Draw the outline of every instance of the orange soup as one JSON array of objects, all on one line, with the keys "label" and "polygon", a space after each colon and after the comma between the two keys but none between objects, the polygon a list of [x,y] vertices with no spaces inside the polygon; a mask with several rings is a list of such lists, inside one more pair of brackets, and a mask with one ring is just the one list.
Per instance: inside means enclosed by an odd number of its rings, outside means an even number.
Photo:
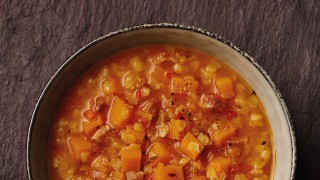
[{"label": "orange soup", "polygon": [[50,178],[57,179],[80,180],[85,179],[109,180],[113,179],[124,180],[181,180],[185,179],[196,180],[220,180],[231,179],[240,180],[251,179],[262,180],[272,178],[272,169],[274,156],[273,152],[272,135],[267,116],[261,103],[254,90],[235,72],[225,64],[212,56],[194,49],[172,45],[148,45],[118,52],[108,57],[83,74],[73,86],[62,102],[56,115],[50,136],[49,149],[49,158]]}]

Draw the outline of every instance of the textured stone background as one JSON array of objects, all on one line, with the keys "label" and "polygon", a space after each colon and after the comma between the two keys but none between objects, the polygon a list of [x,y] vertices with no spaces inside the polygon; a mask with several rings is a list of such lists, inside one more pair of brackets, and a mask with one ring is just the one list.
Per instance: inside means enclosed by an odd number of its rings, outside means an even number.
[{"label": "textured stone background", "polygon": [[164,0],[159,1],[151,0],[125,0],[99,1],[77,0],[73,1],[45,0],[40,1],[0,0],[0,133],[0,179],[27,179],[26,164],[26,139],[30,118],[37,99],[45,85],[53,74],[64,61],[80,48],[92,40],[111,31],[137,24],[160,22],[176,22],[201,27],[224,36],[246,51],[258,61],[270,75],[282,93],[292,116],[297,141],[298,155],[297,179],[319,179],[320,175],[319,165],[320,159],[320,48],[320,0],[289,0],[259,1],[252,0],[214,1],[204,0],[198,1]]}]

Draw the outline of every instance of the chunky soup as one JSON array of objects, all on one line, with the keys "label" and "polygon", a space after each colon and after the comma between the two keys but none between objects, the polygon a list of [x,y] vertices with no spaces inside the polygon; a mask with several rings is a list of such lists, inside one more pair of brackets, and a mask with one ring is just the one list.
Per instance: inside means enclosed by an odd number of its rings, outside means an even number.
[{"label": "chunky soup", "polygon": [[67,179],[78,180],[82,179],[155,180],[181,180],[185,179],[198,180],[218,180],[231,179],[240,180],[249,179],[262,180],[272,178],[272,168],[274,156],[271,132],[267,116],[258,97],[253,89],[236,73],[226,65],[212,56],[194,49],[172,45],[149,45],[122,51],[114,54],[99,63],[81,77],[71,89],[64,99],[56,116],[50,137],[49,148],[49,156],[50,178],[55,179]]}]

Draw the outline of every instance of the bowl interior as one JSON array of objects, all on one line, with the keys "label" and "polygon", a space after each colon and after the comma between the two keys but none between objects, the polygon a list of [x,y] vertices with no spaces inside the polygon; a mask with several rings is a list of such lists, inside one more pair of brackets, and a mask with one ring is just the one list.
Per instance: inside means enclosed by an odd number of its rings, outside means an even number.
[{"label": "bowl interior", "polygon": [[183,29],[173,28],[144,28],[113,35],[107,35],[94,41],[79,51],[73,56],[61,67],[50,81],[41,96],[34,113],[32,125],[30,126],[28,150],[28,162],[29,174],[32,179],[49,179],[47,160],[47,144],[52,121],[60,99],[62,98],[68,89],[80,75],[94,64],[114,52],[128,48],[147,44],[164,43],[176,44],[199,49],[208,53],[216,57],[227,64],[240,74],[253,88],[262,102],[269,117],[274,139],[275,155],[274,179],[290,179],[293,173],[294,155],[294,145],[292,131],[290,128],[289,119],[285,106],[273,84],[267,75],[260,72],[259,66],[228,45],[216,39],[201,33]]}]

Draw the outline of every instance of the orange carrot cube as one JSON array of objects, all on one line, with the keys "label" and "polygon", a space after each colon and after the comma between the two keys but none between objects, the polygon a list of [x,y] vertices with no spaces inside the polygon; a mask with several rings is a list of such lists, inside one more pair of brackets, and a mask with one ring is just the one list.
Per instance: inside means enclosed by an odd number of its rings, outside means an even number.
[{"label": "orange carrot cube", "polygon": [[71,156],[75,159],[74,160],[78,161],[82,160],[85,153],[90,153],[92,146],[89,140],[85,139],[87,138],[81,135],[73,135],[68,138],[68,145]]},{"label": "orange carrot cube", "polygon": [[170,80],[166,77],[166,70],[161,67],[158,65],[152,65],[150,68],[149,73],[151,78],[155,80],[159,83],[166,83]]},{"label": "orange carrot cube", "polygon": [[231,163],[230,159],[222,156],[218,156],[216,157],[210,161],[209,166],[210,167],[212,167],[215,171],[217,173],[225,172],[227,175],[230,169],[230,165]]},{"label": "orange carrot cube", "polygon": [[141,162],[141,150],[139,145],[135,144],[132,144],[125,148],[120,151],[121,161],[121,167],[122,167],[121,171],[124,172],[134,171],[138,171],[140,170]]},{"label": "orange carrot cube", "polygon": [[170,159],[171,161],[173,157],[172,154],[172,150],[166,145],[162,143],[156,142],[152,147],[149,152],[149,156],[151,156],[151,159],[156,163],[160,162],[165,164],[169,163]]},{"label": "orange carrot cube", "polygon": [[208,130],[209,134],[215,145],[220,146],[224,144],[225,142],[226,141],[230,139],[235,136],[236,132],[237,129],[235,125],[230,122],[226,122],[222,121],[215,126],[211,126]]},{"label": "orange carrot cube", "polygon": [[168,137],[172,139],[179,140],[181,140],[187,131],[186,132],[186,128],[188,124],[189,123],[183,120],[171,119],[169,123],[169,132]]},{"label": "orange carrot cube", "polygon": [[219,92],[223,98],[230,98],[234,96],[235,94],[234,89],[234,85],[231,78],[229,77],[219,77],[214,80],[216,86]]},{"label": "orange carrot cube", "polygon": [[195,160],[199,154],[203,151],[204,147],[199,140],[194,137],[189,131],[186,136],[183,139],[180,144],[180,148],[181,152],[190,158],[190,159]]},{"label": "orange carrot cube", "polygon": [[82,121],[82,130],[87,136],[91,136],[94,132],[102,126],[103,126],[103,122],[102,122],[101,118],[98,118],[92,121]]},{"label": "orange carrot cube", "polygon": [[132,112],[133,107],[125,103],[122,99],[117,96],[115,96],[112,101],[111,104],[108,114],[108,118],[112,125],[119,129],[121,129],[125,128],[128,123],[129,123]]}]

